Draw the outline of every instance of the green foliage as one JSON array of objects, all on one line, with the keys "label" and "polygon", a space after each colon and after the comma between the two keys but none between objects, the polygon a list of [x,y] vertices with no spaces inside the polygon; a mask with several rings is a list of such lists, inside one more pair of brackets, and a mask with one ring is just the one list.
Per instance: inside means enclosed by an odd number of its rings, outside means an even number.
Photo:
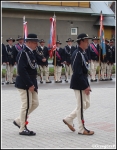
[{"label": "green foliage", "polygon": [[[54,75],[54,69],[55,68],[51,67],[49,69],[49,75],[52,76]],[[6,73],[6,69],[2,69],[2,77],[5,77]],[[116,67],[117,66],[113,65],[112,72],[112,74],[115,74],[115,71]],[[65,68],[62,68],[62,75],[66,74],[65,73]],[[15,78],[16,74],[16,69],[14,67],[14,71],[13,75]],[[97,69],[97,75],[99,72],[99,65]],[[38,75],[40,75],[40,73],[39,69],[37,69]]]}]

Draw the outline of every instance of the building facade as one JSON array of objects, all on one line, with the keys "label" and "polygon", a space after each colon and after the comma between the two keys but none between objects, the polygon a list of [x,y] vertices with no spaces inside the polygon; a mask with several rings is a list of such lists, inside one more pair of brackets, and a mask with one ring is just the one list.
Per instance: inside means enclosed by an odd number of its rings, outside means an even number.
[{"label": "building facade", "polygon": [[[48,45],[50,34],[50,17],[56,16],[56,38],[62,42],[62,43],[63,48],[66,44],[66,40],[71,37],[75,42],[78,34],[82,33],[86,33],[91,37],[95,36],[99,36],[99,28],[100,28],[99,24],[95,24],[96,20],[99,20],[100,14],[99,12],[94,12],[95,7],[94,3],[90,2],[61,2],[44,2],[34,1],[30,2],[16,1],[14,2],[2,2],[2,31],[3,43],[6,44],[6,39],[10,37],[12,37],[16,39],[18,35],[22,35],[23,37],[23,16],[25,16],[25,20],[27,21],[28,31],[28,33],[35,33],[38,35],[39,39],[43,39],[47,42],[44,44]],[[111,38],[112,36],[112,28],[114,29],[114,26],[107,25],[105,28],[105,32],[106,38]],[[110,11],[110,13],[106,14],[107,13],[103,14],[107,16],[112,16],[115,14],[114,13]],[[74,47],[77,43],[73,43]]]}]

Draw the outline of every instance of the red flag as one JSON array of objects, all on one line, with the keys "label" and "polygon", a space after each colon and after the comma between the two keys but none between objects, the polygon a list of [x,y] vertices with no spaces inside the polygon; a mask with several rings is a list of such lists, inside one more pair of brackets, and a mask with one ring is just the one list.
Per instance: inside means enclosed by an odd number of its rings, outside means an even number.
[{"label": "red flag", "polygon": [[51,16],[50,20],[51,22],[50,33],[49,46],[48,44],[50,58],[52,58],[53,54],[53,53],[56,49],[56,19],[54,15],[53,19]]},{"label": "red flag", "polygon": [[24,35],[24,41],[26,39],[28,34],[27,23],[25,20],[25,15],[23,18],[23,35],[24,33],[23,37]]}]

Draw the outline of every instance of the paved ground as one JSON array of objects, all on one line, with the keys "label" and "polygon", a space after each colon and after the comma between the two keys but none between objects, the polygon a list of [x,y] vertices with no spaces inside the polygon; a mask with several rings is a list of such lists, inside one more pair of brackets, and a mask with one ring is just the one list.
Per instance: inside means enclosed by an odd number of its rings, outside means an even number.
[{"label": "paved ground", "polygon": [[[18,128],[12,124],[14,119],[19,115],[20,109],[20,99],[19,94],[16,88],[14,88],[14,85],[2,85],[2,97],[1,101],[2,105],[2,132],[1,137],[2,145],[1,143],[2,149],[13,148],[11,149],[26,148],[44,149],[47,148],[70,148],[68,149],[74,148],[78,149],[79,148],[110,148],[115,149],[116,130],[115,121],[116,123],[115,112],[116,108],[115,83],[116,81],[114,76],[112,81],[108,81],[102,82],[98,81],[97,83],[91,83],[92,92],[91,93],[91,105],[89,109],[84,113],[85,123],[86,128],[90,129],[95,131],[95,135],[91,136],[78,135],[78,130],[77,117],[74,121],[76,131],[74,132],[70,131],[66,125],[62,121],[63,118],[73,110],[76,106],[76,100],[75,95],[73,90],[69,89],[69,83],[65,83],[65,82],[57,84],[52,80],[52,84],[43,84],[43,85],[39,83],[39,93],[38,91],[40,105],[29,117],[28,122],[29,120],[28,128],[36,132],[36,136],[30,137],[18,135]],[[50,78],[53,79],[53,77]]]}]

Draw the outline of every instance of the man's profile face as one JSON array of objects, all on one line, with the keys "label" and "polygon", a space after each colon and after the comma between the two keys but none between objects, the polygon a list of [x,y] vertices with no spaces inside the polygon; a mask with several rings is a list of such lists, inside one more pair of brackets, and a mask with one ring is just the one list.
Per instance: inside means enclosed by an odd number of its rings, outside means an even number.
[{"label": "man's profile face", "polygon": [[31,49],[34,50],[37,48],[38,44],[38,42],[33,41],[29,41],[28,44]]},{"label": "man's profile face", "polygon": [[82,43],[83,45],[84,50],[88,48],[89,43],[89,39],[83,39],[85,40],[81,42],[84,42]]}]

